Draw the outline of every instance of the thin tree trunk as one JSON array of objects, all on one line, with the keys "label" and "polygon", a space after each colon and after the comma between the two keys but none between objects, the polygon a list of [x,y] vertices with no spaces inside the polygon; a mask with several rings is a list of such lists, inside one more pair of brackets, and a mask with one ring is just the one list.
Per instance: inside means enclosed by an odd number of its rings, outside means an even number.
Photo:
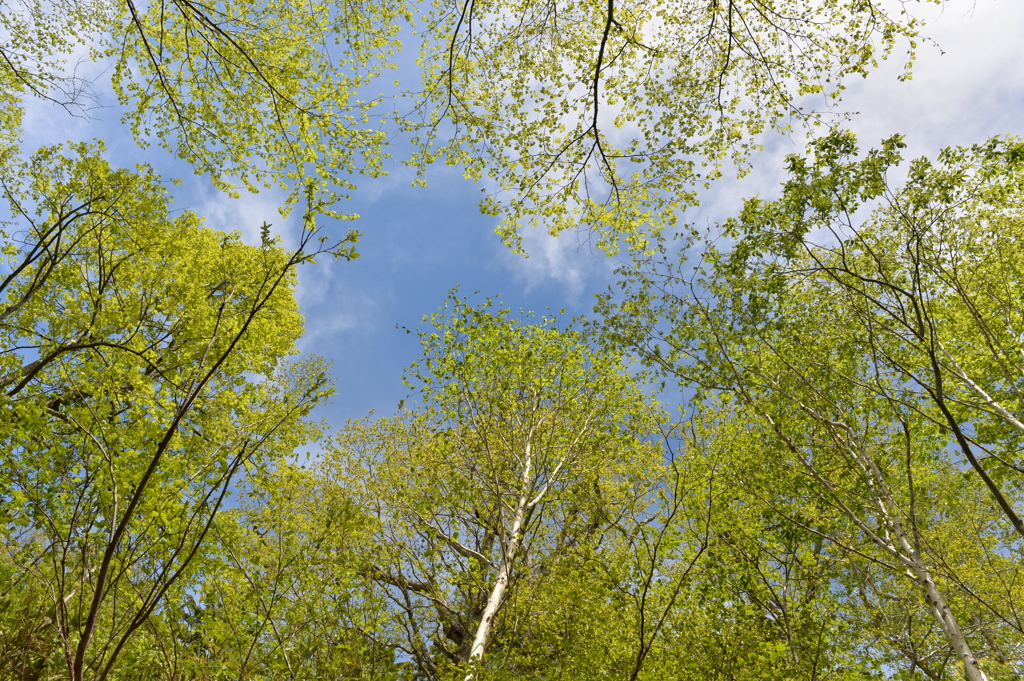
[{"label": "thin tree trunk", "polygon": [[[498,576],[487,602],[474,638],[469,657],[470,661],[481,659],[490,636],[494,621],[501,604],[511,576],[512,567],[519,549],[520,537],[527,504],[526,495],[520,497],[508,544],[499,567]],[[472,678],[471,674],[465,678]]]},{"label": "thin tree trunk", "polygon": [[[804,411],[833,430],[837,442],[857,464],[886,529],[884,538],[874,532],[848,507],[840,502],[843,512],[880,548],[886,551],[907,568],[907,574],[923,591],[930,612],[943,631],[950,649],[962,660],[968,681],[990,681],[967,642],[954,615],[936,585],[930,571],[907,532],[900,517],[901,512],[881,470],[852,427],[840,421],[829,420],[811,408],[801,404]],[[799,457],[806,469],[830,490],[830,486],[813,465],[784,433],[770,416],[762,413],[786,445]]]},{"label": "thin tree trunk", "polygon": [[[872,456],[861,447],[851,448],[847,449],[860,462],[871,492],[886,524],[895,536],[899,546],[890,548],[895,557],[908,567],[908,574],[924,592],[925,600],[933,617],[941,628],[951,649],[962,660],[968,681],[990,681],[964,637],[955,617],[935,583],[931,573],[904,527],[899,514],[899,508],[894,499],[883,474]],[[852,435],[853,431],[847,427],[847,433]],[[911,524],[916,520],[911,518]]]},{"label": "thin tree trunk", "polygon": [[924,592],[926,601],[933,617],[941,627],[950,646],[963,662],[967,678],[971,681],[991,681],[986,673],[982,670],[978,661],[962,633],[955,617],[937,588],[928,570],[922,567],[915,570],[917,580]]},{"label": "thin tree trunk", "polygon": [[[497,579],[490,593],[474,638],[469,657],[470,664],[482,659],[499,609],[502,603],[509,582],[514,561],[517,556],[526,515],[528,508],[540,501],[541,494],[531,503],[529,499],[530,493],[530,480],[532,472],[532,452],[530,443],[527,443],[525,450],[524,471],[522,477],[523,488],[519,494],[512,526],[499,568]],[[470,670],[464,681],[471,681],[473,674]]]}]

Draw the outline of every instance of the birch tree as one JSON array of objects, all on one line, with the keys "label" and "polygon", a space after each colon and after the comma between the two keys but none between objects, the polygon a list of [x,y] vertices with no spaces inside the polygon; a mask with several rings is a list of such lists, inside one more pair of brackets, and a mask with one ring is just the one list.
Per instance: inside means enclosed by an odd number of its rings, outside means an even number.
[{"label": "birch tree", "polygon": [[659,449],[643,441],[661,419],[655,400],[636,385],[614,358],[588,346],[578,332],[559,329],[554,318],[518,321],[488,301],[476,308],[454,297],[447,309],[430,317],[431,330],[420,333],[425,355],[410,371],[410,382],[419,387],[424,410],[378,421],[353,423],[342,433],[334,458],[334,475],[359,486],[361,505],[376,519],[379,546],[365,570],[386,588],[406,627],[406,652],[416,660],[424,677],[435,678],[446,665],[455,665],[467,679],[481,672],[493,646],[513,646],[513,640],[502,638],[502,614],[525,588],[556,568],[563,554],[630,511],[649,484],[645,474],[658,463]]},{"label": "birch tree", "polygon": [[[850,136],[837,135],[819,144],[814,160],[790,159],[792,178],[779,202],[750,201],[741,219],[729,227],[733,235],[746,235],[729,266],[736,268],[743,262],[765,262],[778,258],[779,275],[800,267],[823,283],[841,302],[850,324],[836,341],[861,344],[888,381],[875,381],[875,392],[907,408],[926,410],[944,431],[955,451],[979,478],[1016,533],[1024,537],[1019,505],[1019,444],[1024,428],[1014,405],[1019,403],[1022,365],[1020,292],[1024,279],[1013,250],[1024,220],[1022,146],[1017,140],[996,138],[970,148],[945,149],[935,163],[923,158],[910,163],[910,179],[903,188],[891,188],[884,173],[899,162],[899,137],[887,141],[881,150],[869,152],[863,160],[853,160],[857,147]],[[854,213],[869,200],[880,204],[876,212],[861,223]],[[817,243],[816,230],[824,230],[839,242],[837,246]],[[765,281],[771,287],[783,281]]]},{"label": "birch tree", "polygon": [[[698,303],[701,326],[691,316],[687,332],[707,343],[717,357],[696,367],[679,364],[675,370],[689,380],[698,380],[725,394],[723,407],[745,424],[737,448],[757,446],[748,440],[773,443],[764,454],[765,465],[774,465],[781,475],[802,476],[812,482],[807,491],[842,515],[856,528],[855,541],[845,541],[842,534],[808,524],[806,520],[788,513],[777,500],[768,502],[783,518],[816,532],[832,543],[875,556],[896,573],[904,573],[917,587],[918,595],[945,636],[946,645],[963,664],[968,679],[988,679],[956,613],[946,590],[942,587],[922,545],[927,534],[919,518],[928,516],[913,500],[922,493],[925,465],[936,453],[924,448],[933,437],[918,430],[923,426],[905,414],[891,411],[881,398],[873,403],[858,393],[842,395],[827,376],[807,366],[787,362],[788,352],[773,353],[786,347],[787,322],[779,324],[772,333],[753,336],[735,332],[736,325]],[[842,365],[841,375],[859,375],[854,362]],[[824,331],[820,342],[832,342],[821,325],[815,331]],[[709,400],[702,408],[712,410],[718,400]],[[861,547],[861,538],[873,546],[874,551]],[[801,350],[810,342],[804,337]],[[834,360],[840,352],[831,349]],[[792,311],[785,318],[793,321]]]}]

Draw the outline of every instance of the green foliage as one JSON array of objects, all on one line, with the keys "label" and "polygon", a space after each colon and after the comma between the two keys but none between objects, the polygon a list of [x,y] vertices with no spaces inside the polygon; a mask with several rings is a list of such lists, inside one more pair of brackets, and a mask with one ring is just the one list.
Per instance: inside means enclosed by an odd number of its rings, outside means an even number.
[{"label": "green foliage", "polygon": [[179,663],[193,679],[392,679],[396,677],[395,651],[385,643],[385,605],[358,573],[354,557],[365,538],[365,522],[359,510],[335,490],[294,465],[282,465],[272,473],[249,478],[246,504],[223,515],[218,521],[206,559],[190,584],[179,590],[184,606],[171,609],[178,627],[175,637],[188,641]]},{"label": "green foliage", "polygon": [[[72,51],[88,45],[94,35],[106,30],[115,21],[116,13],[109,3],[93,0],[79,2],[6,2],[0,15],[0,32],[4,36],[0,54],[0,96],[7,102],[26,92],[32,95],[67,107],[84,106],[83,97],[87,96],[87,83],[73,74],[68,76],[65,70],[66,62]],[[90,57],[97,57],[97,51],[90,45]]]},{"label": "green foliage", "polygon": [[[581,227],[596,231],[602,249],[648,249],[651,238],[674,224],[678,211],[698,202],[695,190],[720,174],[723,161],[745,164],[762,132],[820,125],[840,98],[846,78],[864,75],[904,40],[913,59],[919,25],[904,5],[891,14],[883,3],[862,1],[692,2],[688,0],[649,2],[553,2],[476,0],[465,3],[434,2],[421,52],[425,100],[407,123],[420,134],[421,151],[415,162],[425,164],[439,158],[465,166],[468,177],[490,176],[508,197],[485,199],[483,210],[504,216],[499,232],[505,242],[521,250],[521,229],[539,225],[552,234]],[[443,120],[456,126],[449,142],[441,134]]]},{"label": "green foliage", "polygon": [[[1005,138],[911,162],[905,187],[892,190],[886,174],[901,160],[899,135],[858,159],[855,138],[837,132],[812,143],[812,156],[788,159],[789,178],[778,201],[752,199],[721,230],[734,244],[724,252],[694,234],[683,248],[702,250],[697,270],[669,255],[661,234],[729,161],[743,168],[763,131],[819,126],[850,76],[864,75],[904,40],[913,54],[919,22],[871,1],[463,3],[216,2],[116,3],[62,0],[3,5],[0,25],[0,183],[9,216],[0,226],[0,671],[1,679],[594,679],[820,679],[1011,678],[1022,673],[1021,593],[1024,273],[1015,249],[1024,239],[1024,145]],[[357,232],[332,241],[316,225],[318,215],[337,217],[357,173],[382,174],[392,120],[417,136],[413,167],[442,159],[510,194],[484,200],[506,243],[521,251],[523,227],[594,229],[601,249],[636,253],[621,299],[603,298],[604,335],[454,296],[419,335],[424,355],[407,373],[419,403],[391,417],[349,423],[313,467],[294,465],[294,451],[321,435],[308,412],[330,394],[326,365],[315,357],[292,363],[303,322],[294,297],[297,267],[324,252],[352,260]],[[172,214],[161,180],[150,168],[112,169],[99,143],[44,147],[25,159],[17,148],[24,100],[34,98],[87,109],[92,85],[64,68],[75,52],[111,65],[112,83],[137,142],[170,150],[231,195],[271,187],[287,190],[282,214],[301,204],[303,229],[296,252],[282,250],[265,222],[259,247],[209,229],[190,211]],[[419,8],[423,84],[405,115],[386,111],[374,89],[400,48],[397,36]],[[672,424],[623,350],[684,386],[688,413]]]},{"label": "green foliage", "polygon": [[402,2],[349,3],[272,0],[267,2],[229,1],[208,5],[184,0],[139,7],[129,1],[117,14],[124,28],[101,38],[117,59],[112,82],[123,104],[130,106],[126,118],[139,142],[155,141],[210,176],[216,185],[236,195],[236,184],[253,193],[263,186],[278,185],[289,190],[287,206],[306,200],[306,211],[340,217],[332,205],[354,187],[348,177],[355,173],[380,174],[387,138],[372,113],[382,100],[364,92],[390,64],[398,45],[398,22],[409,18]]},{"label": "green foliage", "polygon": [[[890,666],[944,676],[953,673],[967,643],[989,674],[1019,670],[1021,628],[1013,606],[1021,544],[1019,477],[1019,428],[1014,405],[1019,404],[1018,296],[1021,281],[1012,247],[1022,223],[1019,143],[1000,139],[968,149],[945,150],[936,165],[922,158],[912,163],[905,188],[892,190],[884,173],[899,160],[897,138],[858,160],[852,137],[835,135],[816,143],[814,159],[790,159],[791,178],[778,201],[751,200],[727,228],[737,245],[724,253],[704,243],[704,265],[648,259],[628,271],[621,302],[605,296],[601,305],[614,342],[632,346],[644,360],[696,388],[692,404],[697,413],[723,412],[743,426],[734,434],[777,480],[802,479],[802,487],[779,499],[762,487],[761,502],[796,526],[813,532],[848,552],[841,579],[849,598],[862,601],[845,619],[863,618],[880,632],[870,655]],[[821,517],[796,513],[785,499],[808,497],[847,520],[848,526],[820,526]],[[864,202],[874,202],[877,209],[858,225]]]},{"label": "green foliage", "polygon": [[364,92],[391,63],[392,55],[401,47],[396,38],[400,23],[409,19],[404,3],[376,2],[370,4],[267,2],[223,2],[207,4],[183,0],[168,3],[88,2],[30,2],[5,4],[0,20],[5,44],[0,50],[0,88],[6,98],[22,92],[53,101],[69,109],[89,109],[94,84],[76,75],[66,75],[65,62],[74,50],[86,47],[89,61],[108,62],[115,90],[137,142],[145,146],[154,142],[191,164],[197,173],[208,174],[216,186],[236,196],[240,189],[256,192],[262,187],[278,186],[289,191],[282,213],[301,201],[307,215],[343,216],[332,206],[354,187],[349,177],[354,173],[381,174],[387,139],[373,115],[382,98]]},{"label": "green foliage", "polygon": [[287,363],[303,324],[294,299],[295,268],[307,254],[290,254],[269,241],[260,247],[245,246],[238,235],[213,232],[189,211],[172,218],[160,180],[146,167],[135,172],[112,169],[90,145],[46,148],[6,169],[4,188],[15,221],[8,226],[3,256],[0,313],[0,500],[3,510],[3,547],[11,597],[40,613],[52,655],[46,663],[76,679],[108,677],[119,656],[132,653],[134,635],[150,621],[168,590],[187,573],[235,479],[244,469],[265,467],[318,434],[304,417],[329,391],[324,363],[316,358]]},{"label": "green foliage", "polygon": [[[462,166],[473,180],[489,174],[510,199],[486,198],[483,210],[506,215],[498,233],[518,250],[521,227],[541,223],[553,234],[581,225],[597,231],[602,248],[646,248],[649,236],[672,224],[679,209],[696,203],[696,188],[719,175],[724,160],[745,163],[763,130],[818,125],[840,97],[846,78],[865,74],[905,41],[912,62],[920,23],[903,8],[896,14],[873,0],[700,3],[675,0],[656,2],[435,2],[429,6],[393,0],[362,3],[225,0],[211,4],[185,0],[155,3],[50,0],[6,4],[0,15],[0,87],[6,100],[25,95],[88,111],[95,84],[66,67],[78,51],[89,62],[108,65],[112,84],[137,143],[166,148],[230,194],[278,186],[288,191],[282,213],[301,203],[307,216],[347,217],[336,204],[353,190],[352,174],[383,174],[392,124],[414,134],[415,152],[408,162],[421,170],[437,159]],[[406,91],[407,109],[384,111],[381,77],[394,67],[402,27],[414,27],[419,43],[422,90]]]}]

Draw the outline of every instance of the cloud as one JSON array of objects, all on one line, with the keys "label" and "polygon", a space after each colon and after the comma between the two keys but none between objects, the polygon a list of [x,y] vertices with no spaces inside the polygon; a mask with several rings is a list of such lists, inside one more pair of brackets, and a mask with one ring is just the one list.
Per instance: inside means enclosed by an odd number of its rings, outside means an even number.
[{"label": "cloud", "polygon": [[181,207],[193,210],[206,218],[206,224],[211,228],[228,232],[240,230],[244,242],[251,245],[261,244],[261,230],[264,222],[271,224],[271,233],[282,237],[282,245],[288,249],[297,248],[301,231],[301,207],[295,207],[286,219],[282,217],[279,210],[287,198],[287,192],[274,188],[264,188],[256,195],[243,190],[237,199],[212,187],[207,177],[194,175],[185,180],[181,188],[172,188],[172,193],[179,197]]},{"label": "cloud", "polygon": [[932,157],[941,147],[977,143],[994,134],[1021,132],[1020,106],[1024,89],[1024,71],[1019,67],[1020,45],[1020,27],[1024,25],[1024,3],[979,0],[975,2],[949,2],[938,8],[928,6],[931,14],[922,32],[938,45],[921,42],[911,81],[898,82],[902,59],[898,54],[865,80],[853,83],[844,98],[844,108],[859,112],[849,126],[859,134],[864,145],[875,145],[881,139],[896,133],[905,134],[912,155],[927,154]]},{"label": "cloud", "polygon": [[583,293],[593,288],[591,284],[595,281],[603,283],[616,265],[616,260],[607,257],[582,233],[577,234],[567,231],[558,237],[554,237],[539,229],[523,230],[523,246],[529,257],[514,254],[504,245],[496,245],[498,259],[501,268],[511,273],[515,282],[524,287],[525,292],[529,293],[541,287],[558,286],[569,300],[578,301]]},{"label": "cloud", "polygon": [[[337,339],[344,334],[359,331],[367,332],[379,326],[382,307],[377,300],[366,292],[340,282],[323,281],[327,263],[321,263],[314,267],[305,267],[299,270],[301,285],[295,294],[306,321],[306,330],[298,345],[303,352],[321,352],[336,345]],[[320,282],[310,282],[310,274]]]}]

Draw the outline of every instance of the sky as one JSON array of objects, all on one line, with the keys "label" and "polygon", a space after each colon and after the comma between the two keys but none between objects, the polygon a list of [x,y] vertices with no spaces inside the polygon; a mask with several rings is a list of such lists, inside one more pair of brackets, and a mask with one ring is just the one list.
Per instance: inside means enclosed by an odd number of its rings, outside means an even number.
[{"label": "sky", "polygon": [[[319,354],[332,362],[337,394],[316,413],[336,427],[376,409],[378,415],[390,414],[410,391],[401,382],[403,368],[418,357],[418,341],[395,326],[413,327],[443,303],[450,288],[458,285],[463,293],[498,294],[509,307],[538,311],[565,309],[567,317],[590,312],[595,296],[616,280],[617,259],[607,257],[571,232],[557,239],[535,232],[524,235],[529,259],[510,252],[494,233],[497,219],[478,212],[481,186],[463,179],[459,169],[441,166],[429,170],[427,187],[413,187],[411,172],[396,164],[387,178],[361,179],[348,210],[361,216],[353,225],[364,235],[359,244],[360,258],[352,262],[326,260],[300,270],[299,302],[306,318],[306,334],[300,342],[302,352]],[[922,44],[912,80],[900,83],[901,53],[865,79],[849,83],[841,108],[857,113],[848,125],[866,148],[897,132],[906,135],[906,157],[932,156],[944,146],[976,144],[995,134],[1024,134],[1024,3],[1014,0],[950,0],[943,5],[910,8],[928,22],[924,31],[937,45]],[[53,106],[38,104],[29,108],[25,128],[25,149],[65,139],[105,138],[113,164],[124,166],[146,161],[167,177],[180,177],[186,182],[174,191],[177,207],[193,209],[220,229],[240,229],[251,238],[265,219],[274,223],[280,197],[271,192],[236,200],[223,195],[159,149],[138,149],[118,121],[117,108],[96,109],[89,119],[74,118]],[[764,140],[764,150],[753,159],[754,171],[742,180],[722,179],[703,195],[701,206],[682,216],[686,222],[709,225],[737,211],[744,196],[771,198],[779,194],[784,155],[801,151],[801,141],[776,135]]]}]

